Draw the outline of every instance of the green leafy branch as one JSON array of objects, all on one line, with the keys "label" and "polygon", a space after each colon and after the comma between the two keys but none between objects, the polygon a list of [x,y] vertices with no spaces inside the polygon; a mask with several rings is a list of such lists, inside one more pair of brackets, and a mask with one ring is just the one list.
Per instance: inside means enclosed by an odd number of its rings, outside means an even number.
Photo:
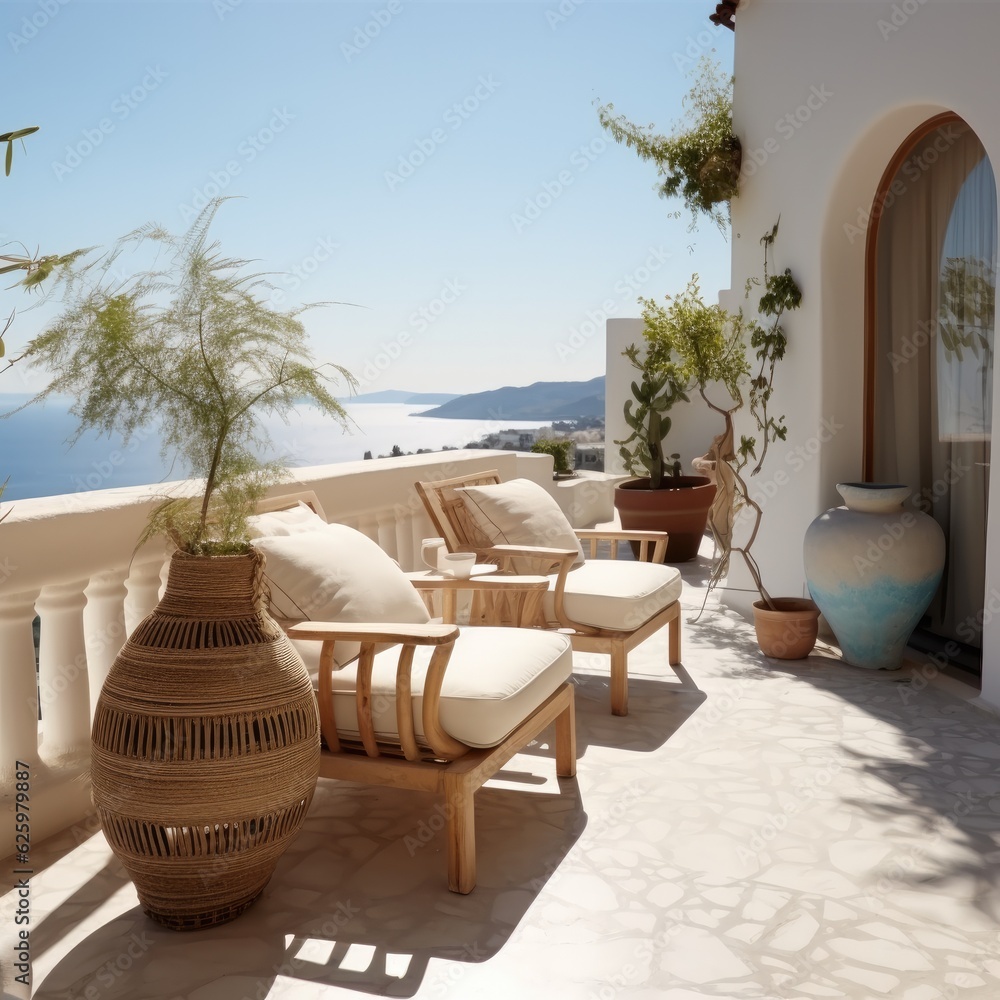
[{"label": "green leafy branch", "polygon": [[[202,212],[187,232],[177,237],[153,225],[128,233],[105,257],[69,270],[61,279],[69,305],[47,330],[30,342],[22,357],[54,374],[51,383],[30,402],[61,394],[75,399],[70,411],[79,421],[73,442],[86,430],[121,434],[126,444],[139,429],[154,423],[160,427],[164,455],[182,458],[193,476],[204,481],[200,499],[171,498],[155,512],[147,534],[165,531],[180,549],[200,555],[245,551],[247,543],[246,519],[266,487],[282,468],[259,457],[272,443],[261,418],[270,414],[286,419],[298,403],[308,401],[346,428],[349,418],[328,387],[339,380],[353,390],[357,380],[341,366],[314,364],[300,315],[307,307],[281,311],[269,305],[268,297],[273,288],[264,275],[244,273],[248,261],[222,256],[208,229],[223,199],[215,199]],[[168,267],[139,273],[124,283],[114,277],[121,253],[151,244],[167,252]]]},{"label": "green leafy branch", "polygon": [[[733,130],[732,110],[733,94],[733,77],[725,74],[711,58],[706,55],[699,63],[697,75],[691,89],[684,99],[684,118],[675,124],[673,134],[669,136],[658,133],[653,125],[639,126],[623,115],[616,115],[614,104],[598,105],[598,121],[616,142],[634,150],[643,161],[654,163],[661,179],[657,192],[664,198],[680,196],[692,214],[691,229],[695,229],[699,213],[707,215],[724,234],[729,224],[728,202],[737,195],[741,157],[741,145]],[[725,214],[718,206],[725,204]]]}]

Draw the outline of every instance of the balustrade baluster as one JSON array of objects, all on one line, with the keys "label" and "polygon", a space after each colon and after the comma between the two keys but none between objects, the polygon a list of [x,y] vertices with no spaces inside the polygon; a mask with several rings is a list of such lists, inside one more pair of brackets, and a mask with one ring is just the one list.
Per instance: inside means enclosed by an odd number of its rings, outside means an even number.
[{"label": "balustrade baluster", "polygon": [[2,693],[0,697],[0,792],[10,792],[13,787],[15,762],[35,763],[38,757],[38,708],[34,642],[32,628],[37,592],[0,596],[0,654]]},{"label": "balustrade baluster", "polygon": [[124,605],[127,594],[123,572],[110,572],[93,577],[85,592],[87,600],[83,615],[90,685],[91,707],[91,722],[100,691],[109,670],[126,637]]},{"label": "balustrade baluster", "polygon": [[73,583],[42,588],[35,606],[40,617],[39,690],[42,735],[41,755],[49,762],[88,752],[90,737],[90,695],[83,619],[84,589],[88,581],[82,580]]},{"label": "balustrade baluster", "polygon": [[165,563],[161,556],[154,559],[134,564],[125,582],[127,594],[124,604],[124,614],[127,633],[131,634],[139,623],[151,612],[158,602],[161,588],[161,573]]}]

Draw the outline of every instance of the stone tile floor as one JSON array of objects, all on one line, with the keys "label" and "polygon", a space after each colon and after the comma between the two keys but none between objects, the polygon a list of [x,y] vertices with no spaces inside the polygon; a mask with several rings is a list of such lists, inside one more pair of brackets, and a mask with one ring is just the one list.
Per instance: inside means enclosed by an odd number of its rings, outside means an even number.
[{"label": "stone tile floor", "polygon": [[[757,651],[751,628],[736,613],[716,607],[684,632],[684,668],[666,666],[666,636],[654,637],[632,654],[631,713],[625,720],[609,715],[604,658],[577,654],[580,773],[575,781],[555,779],[551,748],[543,742],[520,756],[477,796],[479,886],[466,898],[446,891],[440,812],[425,794],[321,782],[308,821],[257,904],[235,923],[186,935],[161,930],[142,915],[132,889],[99,832],[81,827],[45,845],[52,864],[32,879],[33,996],[40,998],[234,1000],[342,998],[372,995],[470,1000],[563,998],[570,1000],[693,1000],[704,997],[816,1000],[820,998],[1000,998],[1000,720],[912,671],[875,674],[842,665],[823,643],[806,662],[767,661]],[[686,606],[697,609],[707,561],[686,566]],[[11,896],[4,898],[5,936],[10,928]],[[2,965],[10,983],[10,951],[5,945]]]}]

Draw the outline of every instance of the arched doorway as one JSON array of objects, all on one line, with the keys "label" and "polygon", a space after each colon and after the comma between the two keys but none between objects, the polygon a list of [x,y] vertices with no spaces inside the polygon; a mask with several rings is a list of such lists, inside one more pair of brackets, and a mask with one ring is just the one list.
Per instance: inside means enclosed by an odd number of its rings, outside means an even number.
[{"label": "arched doorway", "polygon": [[969,126],[955,115],[940,115],[911,134],[886,169],[873,209],[867,248],[866,303],[865,479],[905,483],[915,490],[910,502],[935,517],[946,534],[948,553],[943,582],[913,641],[969,670],[980,672],[984,599],[987,502],[990,461],[997,236],[997,195],[993,171],[983,146]]}]

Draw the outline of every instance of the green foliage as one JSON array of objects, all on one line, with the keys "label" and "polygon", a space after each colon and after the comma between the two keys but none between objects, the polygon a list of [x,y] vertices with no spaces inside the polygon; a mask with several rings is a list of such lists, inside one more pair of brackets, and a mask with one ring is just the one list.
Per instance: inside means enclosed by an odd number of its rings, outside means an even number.
[{"label": "green foliage", "polygon": [[975,258],[948,258],[940,278],[940,303],[938,315],[938,331],[947,356],[963,362],[965,351],[970,351],[974,357],[983,361],[983,371],[987,371],[991,365],[993,348],[991,338],[986,335],[994,327],[996,273],[988,262]]},{"label": "green foliage", "polygon": [[655,371],[669,374],[686,387],[702,389],[714,382],[719,382],[724,385],[738,408],[743,403],[741,387],[749,373],[749,366],[745,356],[742,317],[732,315],[720,305],[707,305],[702,299],[698,277],[695,273],[682,294],[666,298],[669,305],[665,307],[652,300],[639,298],[643,307],[644,333],[647,343],[649,366]]},{"label": "green foliage", "polygon": [[[355,379],[337,365],[314,366],[298,309],[279,311],[267,302],[272,285],[261,274],[243,274],[247,261],[222,256],[207,232],[223,199],[216,199],[204,209],[187,233],[177,236],[150,225],[127,235],[103,259],[72,269],[58,279],[69,304],[63,313],[25,349],[24,357],[31,365],[51,372],[53,381],[33,401],[69,395],[79,422],[74,441],[86,430],[121,433],[126,443],[140,427],[159,425],[165,455],[181,458],[193,476],[205,479],[201,498],[175,498],[158,508],[149,531],[165,531],[183,551],[200,554],[242,551],[247,547],[246,516],[281,468],[257,457],[271,443],[261,418],[272,413],[286,419],[297,403],[308,401],[346,427],[347,416],[327,386],[340,378],[353,388]],[[170,261],[165,269],[144,271],[123,282],[115,280],[125,250],[142,251],[149,245]]]},{"label": "green foliage", "polygon": [[19,140],[38,131],[39,127],[33,126],[17,130],[7,132],[0,134],[0,143],[7,142],[7,147],[5,157],[5,176],[9,176],[12,168],[13,152],[14,142]]},{"label": "green foliage", "polygon": [[[785,312],[799,307],[802,294],[789,268],[774,274],[768,262],[778,231],[778,223],[760,239],[764,252],[763,281],[753,278],[746,283],[747,298],[755,286],[762,288],[755,318],[746,319],[742,311],[732,314],[720,306],[703,303],[696,274],[683,293],[668,300],[667,307],[641,298],[648,349],[646,364],[653,377],[670,378],[688,390],[696,388],[707,405],[724,419],[724,431],[715,437],[706,457],[713,461],[718,489],[709,520],[718,556],[705,598],[727,571],[731,552],[740,551],[764,601],[769,600],[750,550],[758,531],[763,511],[751,497],[742,473],[751,459],[758,459],[750,475],[760,472],[770,443],[787,438],[784,416],[774,417],[769,410],[777,363],[785,356],[787,341],[781,322]],[[738,447],[734,440],[734,414],[747,405],[762,442],[758,457],[758,437],[742,435]],[[751,509],[754,517],[748,539],[740,549],[732,546],[734,514],[744,508]],[[725,402],[711,399],[709,393],[721,384],[730,398]]]},{"label": "green foliage", "polygon": [[[691,229],[696,227],[699,214],[707,215],[724,233],[729,223],[728,202],[737,195],[742,146],[733,132],[732,112],[733,78],[726,75],[710,57],[706,56],[699,62],[696,79],[684,100],[685,117],[674,125],[674,133],[669,136],[658,134],[653,125],[638,126],[622,115],[615,115],[613,103],[598,107],[599,123],[617,142],[635,150],[642,160],[654,163],[662,180],[658,188],[659,195],[666,198],[680,196],[692,214]],[[724,214],[720,205],[727,206]]]},{"label": "green foliage", "polygon": [[663,444],[672,425],[668,412],[678,400],[687,401],[686,381],[681,371],[670,359],[659,356],[640,360],[637,346],[633,344],[622,353],[642,375],[641,382],[631,381],[632,400],[627,400],[624,406],[624,417],[632,432],[627,438],[614,441],[620,448],[620,454],[628,474],[649,477],[651,490],[670,488],[670,479],[678,476],[683,472],[678,453],[665,456]]},{"label": "green foliage", "polygon": [[573,472],[569,462],[569,453],[572,443],[569,439],[560,440],[545,438],[540,438],[532,445],[531,452],[535,453],[552,455],[554,462],[554,472],[558,474]]},{"label": "green foliage", "polygon": [[[763,441],[761,453],[750,475],[756,475],[762,467],[769,445],[777,440],[786,440],[787,430],[783,415],[775,419],[769,412],[768,406],[773,390],[776,364],[785,356],[787,341],[781,322],[784,312],[798,308],[801,302],[801,291],[788,267],[779,273],[771,273],[768,264],[768,256],[777,235],[780,218],[770,232],[765,234],[760,241],[764,249],[763,290],[758,303],[758,314],[769,318],[769,324],[753,320],[747,324],[750,331],[750,346],[758,363],[758,369],[750,384],[749,407]],[[739,448],[741,470],[751,458],[756,458],[757,438],[742,436]],[[747,284],[747,295],[758,282],[752,278]]]},{"label": "green foliage", "polygon": [[[22,244],[23,254],[0,254],[0,275],[18,271],[26,272],[22,280],[14,284],[33,290],[54,273],[69,266],[89,251],[85,248],[65,255],[49,255],[39,256],[28,253]],[[10,175],[12,163],[14,142],[38,131],[40,127],[34,126],[0,134],[0,143],[7,142],[5,161],[5,177]],[[13,323],[15,312],[12,311],[0,330],[0,359],[5,358],[6,350],[3,338]],[[6,371],[18,358],[7,363],[1,371]]]}]

